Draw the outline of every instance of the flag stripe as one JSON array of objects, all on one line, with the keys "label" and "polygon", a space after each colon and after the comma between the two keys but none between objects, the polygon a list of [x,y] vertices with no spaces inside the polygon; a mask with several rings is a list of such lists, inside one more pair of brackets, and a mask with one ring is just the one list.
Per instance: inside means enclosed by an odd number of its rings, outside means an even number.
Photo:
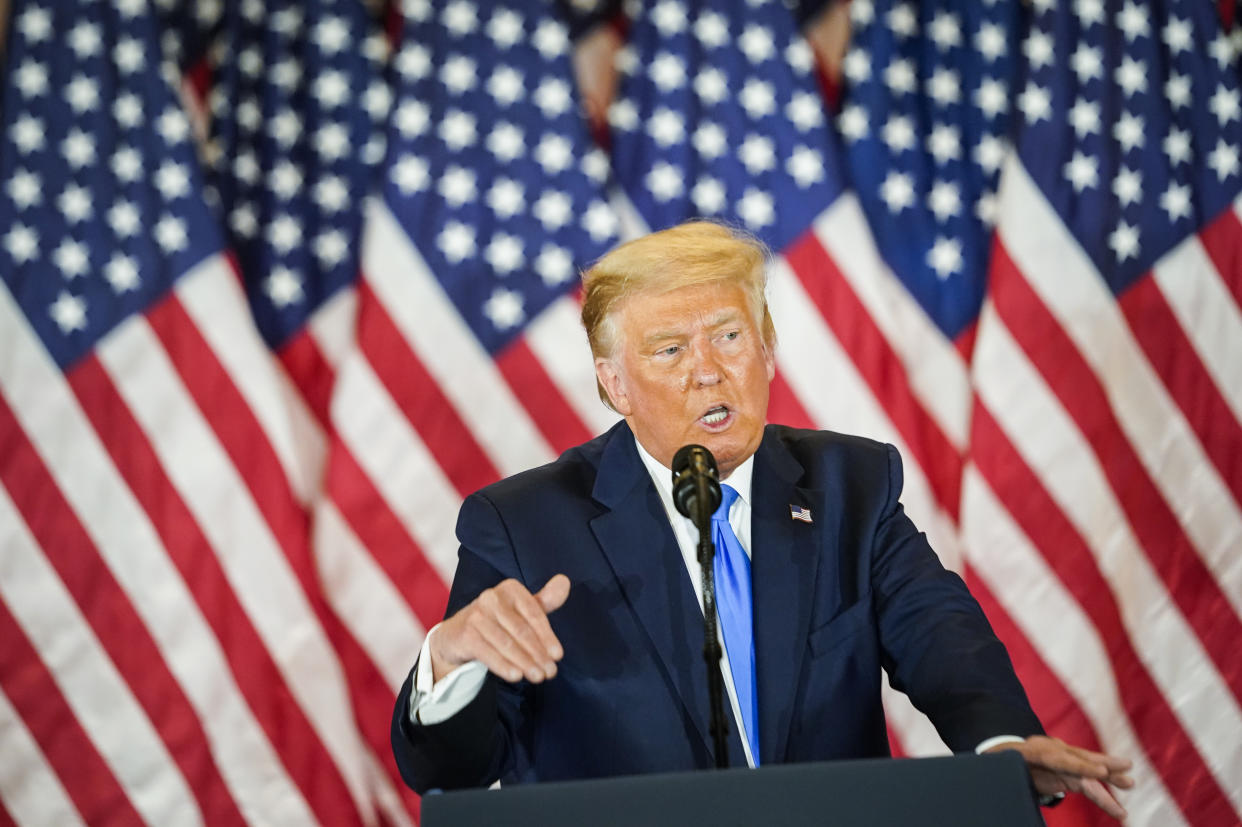
[{"label": "flag stripe", "polygon": [[332,389],[335,379],[335,372],[330,366],[308,330],[304,329],[289,339],[278,351],[278,358],[322,429],[328,428]]},{"label": "flag stripe", "polygon": [[[1100,738],[1091,723],[1063,684],[1036,650],[1024,633],[994,596],[982,578],[966,563],[963,575],[997,636],[1005,646],[1019,678],[1031,701],[1033,708],[1047,731],[1056,733],[1056,737],[1076,746],[1095,751],[1104,750]],[[1049,827],[1064,825],[1104,827],[1116,823],[1083,796],[1068,796],[1058,807],[1041,813]]]},{"label": "flag stripe", "polygon": [[[1162,727],[1180,736],[1191,762],[1181,765],[1188,778],[1205,771],[1129,645],[1112,600],[1084,602],[1098,587],[1102,596],[1108,593],[1080,540],[1056,510],[1051,524],[1035,523],[1042,533],[1032,534],[1022,520],[1043,521],[1039,507],[1052,505],[983,407],[977,403],[971,430],[985,441],[994,438],[1000,453],[988,452],[984,466],[968,465],[964,475],[965,543],[974,571],[990,580],[989,587],[1066,688],[1108,748],[1132,760],[1140,801],[1131,802],[1135,823],[1171,825],[1185,824],[1178,807],[1191,796],[1172,796],[1181,786],[1168,783],[1178,778],[1159,771],[1178,764],[1178,755],[1168,749],[1175,743],[1154,737]],[[1009,497],[1019,497],[1018,508],[1008,508],[1003,504]],[[1146,705],[1143,692],[1155,694],[1155,705]],[[1040,539],[1068,544],[1048,546],[1044,552]],[[1030,491],[1039,494],[1032,502],[1024,499]]]},{"label": "flag stripe", "polygon": [[[11,533],[0,584],[0,630],[5,632],[6,647],[12,644],[22,672],[29,669],[33,688],[38,687],[54,698],[59,693],[70,708],[67,719],[80,722],[108,770],[96,766],[112,806],[120,806],[122,795],[132,805],[136,819],[157,824],[171,823],[202,824],[201,814],[184,778],[122,678],[99,646],[96,637],[29,533]],[[0,494],[0,519],[16,528],[20,520],[7,496]],[[61,753],[61,773],[71,775],[78,756]],[[121,786],[120,797],[109,789],[108,776]],[[4,692],[12,698],[20,686],[6,683]],[[90,809],[83,814],[90,820],[98,812]],[[104,798],[89,803],[104,807]],[[43,674],[39,664],[45,665],[48,674]],[[27,710],[37,716],[36,708]]]},{"label": "flag stripe", "polygon": [[580,319],[581,305],[575,298],[567,295],[550,304],[528,327],[524,334],[525,342],[559,390],[560,394],[573,408],[578,417],[592,434],[603,433],[619,419],[618,415],[605,406],[598,396],[594,368],[594,360]]},{"label": "flag stripe", "polygon": [[419,435],[439,467],[462,497],[498,478],[497,471],[470,429],[450,403],[443,389],[427,371],[427,367],[395,328],[387,311],[364,282],[359,288],[359,348],[392,400]]},{"label": "flag stripe", "polygon": [[[249,316],[247,304],[236,271],[225,265],[223,256],[212,256],[178,280],[174,290],[178,303],[165,302],[160,305],[176,316],[165,329],[166,336],[177,335],[174,325],[186,328],[194,341],[192,351],[211,355],[199,361],[195,367],[213,370],[212,389],[238,400],[235,409],[246,412],[242,421],[261,433],[263,456],[273,458],[286,481],[280,488],[291,488],[296,502],[307,503],[322,474],[323,434],[314,424],[314,419],[262,341]],[[249,469],[242,458],[234,457],[237,467],[247,473]],[[230,424],[215,420],[217,433]]]},{"label": "flag stripe", "polygon": [[[507,475],[548,461],[554,454],[504,382],[494,364],[466,326],[402,228],[382,201],[370,201],[363,247],[364,278],[403,337],[480,444],[501,474]],[[366,326],[360,323],[360,332],[365,333]]]},{"label": "flag stripe", "polygon": [[[770,422],[783,424],[798,428],[816,428],[815,423],[800,401],[782,372],[778,368],[769,387],[769,399],[768,418]],[[779,352],[781,346],[778,340],[777,347]]]},{"label": "flag stripe", "polygon": [[[311,557],[306,513],[298,504],[279,463],[254,416],[231,382],[232,371],[227,374],[201,339],[180,302],[165,302],[147,314],[153,329],[198,407],[214,425],[215,431],[236,467],[247,469],[243,477],[252,496],[271,528],[321,626],[344,665],[342,677],[348,679],[351,698],[358,709],[382,709],[392,704],[394,693],[342,624],[342,618],[330,610],[319,586],[321,577],[339,587],[338,582],[325,575],[322,558],[318,566]],[[371,748],[386,756],[390,750],[386,725],[378,732],[364,725],[364,735],[371,735]],[[354,793],[365,813],[368,807],[360,778],[353,780],[360,789]],[[268,359],[267,350],[260,350],[252,357],[262,365]],[[339,570],[332,573],[343,579],[349,575],[349,569]],[[362,565],[357,554],[349,562],[354,565]],[[319,547],[322,554],[332,554],[334,549]],[[327,674],[319,673],[320,681],[328,678]],[[381,586],[373,582],[371,589]]]},{"label": "flag stripe", "polygon": [[421,644],[425,629],[395,584],[406,580],[416,581],[436,576],[425,568],[413,577],[407,574],[399,580],[384,571],[362,542],[346,523],[333,503],[325,501],[317,508],[315,524],[315,545],[319,552],[318,558],[320,575],[334,586],[327,594],[335,612],[347,626],[395,696]]},{"label": "flag stripe", "polygon": [[[1145,553],[1236,696],[1242,699],[1242,670],[1237,666],[1236,642],[1242,639],[1242,621],[1194,548],[1156,488],[1113,415],[1109,399],[1094,373],[1012,264],[1002,244],[994,252],[992,296],[997,311],[1081,432],[1091,436],[1084,448],[1092,452]],[[1217,566],[1217,577],[1227,574],[1227,565],[1237,570],[1236,559]]]},{"label": "flag stripe", "polygon": [[[1209,374],[1187,335],[1188,330],[1179,324],[1154,278],[1145,278],[1133,285],[1118,301],[1136,340],[1203,447],[1204,451],[1231,492],[1235,504],[1242,503],[1242,425],[1231,410],[1213,376]],[[1177,278],[1187,280],[1193,277],[1183,266]],[[1206,325],[1206,313],[1199,313]]]},{"label": "flag stripe", "polygon": [[[366,360],[359,355],[344,364],[339,375],[333,412],[333,422],[342,444],[381,495],[380,501],[394,514],[444,581],[449,582],[455,569],[455,516],[461,497],[435,460],[419,433],[414,431]],[[359,502],[365,508],[371,505],[361,500],[335,498],[344,515],[360,536],[366,536],[346,503]]]},{"label": "flag stripe", "polygon": [[926,474],[937,502],[953,518],[958,514],[960,486],[960,454],[943,430],[913,394],[903,365],[887,340],[843,277],[839,268],[813,235],[806,235],[787,250],[785,256],[813,302],[896,428],[902,435],[906,445]]},{"label": "flag stripe", "polygon": [[1235,202],[1232,209],[1225,210],[1214,220],[1203,227],[1198,234],[1200,240],[1217,273],[1221,276],[1224,286],[1232,295],[1234,306],[1242,306],[1242,218],[1239,214],[1242,210],[1242,203]]},{"label": "flag stripe", "polygon": [[[959,448],[965,445],[968,422],[969,377],[965,362],[955,343],[943,334],[883,260],[875,245],[856,195],[846,191],[815,220],[814,235],[834,265],[833,271],[820,275],[842,280],[842,284],[830,284],[833,295],[842,295],[863,308],[869,320],[867,332],[877,330],[891,355],[903,368],[910,393],[932,418],[952,445]],[[867,351],[857,351],[860,357]]]},{"label": "flag stripe", "polygon": [[161,736],[202,806],[220,824],[241,823],[241,817],[208,751],[208,741],[193,710],[165,664],[153,640],[107,568],[102,564],[89,537],[13,418],[11,410],[0,397],[0,434],[4,434],[0,477],[17,511],[21,513],[33,538],[93,629],[100,643]]},{"label": "flag stripe", "polygon": [[[1190,780],[1210,767],[1228,777],[1230,759],[1219,738],[1239,728],[1236,706],[1197,640],[1176,612],[1153,613],[1147,610],[1168,598],[1142,551],[1114,538],[1124,530],[1125,519],[1108,511],[1117,509],[1087,446],[1006,331],[985,306],[984,320],[993,327],[980,336],[975,359],[981,402],[972,416],[973,455],[985,478],[1106,639],[1125,705],[1146,748],[1192,822],[1201,800],[1210,812],[1229,800],[1213,779],[1202,794],[1188,795]],[[1014,394],[1022,394],[1023,407],[1013,406]],[[1178,699],[1172,711],[1164,699]],[[1203,757],[1193,757],[1190,749],[1201,751]],[[1107,530],[1109,541],[1096,535]]]},{"label": "flag stripe", "polygon": [[[1140,498],[1141,506],[1130,511],[1139,531],[1147,533],[1149,552],[1164,556],[1169,573],[1180,567],[1206,598],[1199,611],[1214,608],[1225,612],[1219,620],[1242,632],[1242,571],[1232,547],[1242,532],[1242,514],[1134,341],[1112,296],[1066,230],[1049,212],[1049,205],[1021,167],[1012,165],[1008,181],[1015,197],[1006,201],[991,286],[999,305],[1009,289],[1020,292],[1009,306],[1012,318],[1024,318],[1016,332],[1032,354],[1039,355],[1041,339],[1024,331],[1027,326],[1053,336],[1058,344],[1041,346],[1048,352],[1055,346],[1070,363],[1045,362],[1044,374],[1057,382],[1064,403],[1082,406],[1075,416],[1091,435],[1094,449],[1136,475],[1114,478],[1116,490]],[[1197,515],[1179,527],[1173,513]],[[1083,378],[1078,384],[1068,382],[1069,370]],[[1242,690],[1242,666],[1227,670],[1236,674]],[[1220,590],[1205,574],[1204,565],[1220,583]],[[1009,226],[1022,227],[1024,231],[1011,238]],[[1048,255],[1048,250],[1062,251],[1055,262]],[[1023,278],[1007,278],[1018,267]],[[1094,428],[1104,428],[1097,443]],[[1119,467],[1111,462],[1104,465],[1113,472]],[[1179,545],[1189,537],[1194,547]]]},{"label": "flag stripe", "polygon": [[[6,759],[0,763],[0,798],[23,824],[73,824],[108,814],[120,822],[141,823],[141,819],[117,779],[92,742],[32,644],[4,603],[0,600],[0,632],[5,642],[0,652],[0,744]],[[62,786],[58,778],[89,778],[91,783]],[[16,563],[16,555],[6,549],[5,568]],[[4,493],[0,490],[0,509],[7,509]]]},{"label": "flag stripe", "polygon": [[[159,462],[161,483],[171,486],[220,563],[226,579],[265,647],[321,746],[335,764],[346,787],[329,799],[326,783],[311,794],[320,799],[326,821],[356,822],[360,814],[349,809],[349,796],[365,808],[365,785],[356,761],[358,745],[340,665],[275,537],[247,492],[240,471],[229,460],[212,426],[198,409],[148,323],[142,317],[131,317],[98,345],[96,353],[115,391],[139,424],[144,439]],[[322,758],[313,752],[298,757],[312,767]],[[319,677],[315,682],[297,679],[306,671]],[[184,456],[194,456],[194,464],[183,461]]]},{"label": "flag stripe", "polygon": [[[214,571],[214,557],[196,548],[163,547],[150,517],[125,483],[67,382],[17,313],[7,290],[0,292],[0,329],[7,331],[12,360],[0,360],[0,384],[13,406],[13,413],[113,574],[156,641],[162,656],[193,705],[211,741],[218,766],[242,812],[263,812],[277,824],[306,824],[315,821],[301,795],[286,774],[233,681],[233,675],[200,610],[227,607],[228,590],[220,579],[208,585],[203,579]],[[201,608],[192,596],[178,569],[192,573],[189,580],[199,591],[220,596]],[[230,631],[241,615],[218,612],[215,621]],[[164,517],[179,505],[166,498],[155,503]],[[180,564],[175,568],[167,553],[171,551]],[[122,437],[120,455],[128,447]],[[99,374],[97,365],[85,368]],[[84,394],[88,410],[91,394]],[[143,442],[131,440],[137,449]]]},{"label": "flag stripe", "polygon": [[496,366],[518,400],[530,415],[554,452],[558,454],[591,438],[592,434],[563,397],[526,342],[519,337],[496,356]]},{"label": "flag stripe", "polygon": [[[85,824],[65,787],[36,742],[21,714],[0,690],[0,749],[7,759],[0,764],[0,827],[21,822],[27,824],[52,824],[67,827]],[[109,811],[136,820],[138,815],[126,804],[123,809]],[[34,715],[35,719],[46,717],[48,710],[40,703]],[[0,627],[13,627],[11,616],[0,620]],[[86,743],[79,728],[70,735]],[[75,770],[82,771],[82,764],[75,764]],[[22,641],[24,648],[29,649],[29,641]],[[14,639],[6,634],[6,641]],[[41,701],[43,696],[34,696]],[[92,757],[98,761],[97,753]]]},{"label": "flag stripe", "polygon": [[333,443],[332,470],[325,482],[328,494],[345,521],[413,611],[421,625],[428,628],[440,620],[447,602],[448,591],[441,573],[431,566],[431,561],[385,503],[372,478],[363,470],[344,445]]},{"label": "flag stripe", "polygon": [[358,814],[335,803],[349,798],[340,776],[317,779],[318,766],[331,761],[298,704],[293,703],[277,667],[234,590],[220,560],[175,485],[171,482],[131,409],[113,385],[104,367],[92,357],[76,368],[69,378],[90,420],[105,439],[105,445],[119,472],[152,522],[153,527],[218,640],[230,642],[223,652],[229,663],[229,671],[272,744],[277,746],[283,765],[321,819],[329,823],[332,816],[352,823]]}]

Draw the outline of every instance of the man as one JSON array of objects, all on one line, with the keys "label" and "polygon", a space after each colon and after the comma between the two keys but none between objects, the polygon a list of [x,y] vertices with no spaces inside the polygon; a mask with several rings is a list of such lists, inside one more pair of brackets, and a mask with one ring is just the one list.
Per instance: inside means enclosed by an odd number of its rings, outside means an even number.
[{"label": "man", "polygon": [[776,338],[764,297],[764,249],[716,223],[693,222],[619,246],[585,274],[583,315],[602,397],[625,421],[552,463],[486,487],[464,501],[457,525],[461,548],[445,621],[432,630],[396,704],[391,736],[402,775],[417,790],[713,767],[695,528],[673,508],[670,467],[674,453],[685,444],[700,443],[714,454],[731,503],[720,515],[730,538],[716,543],[737,548],[747,615],[741,623],[725,623],[723,676],[730,709],[731,766],[888,755],[887,736],[880,700],[881,666],[930,718],[953,751],[1012,748],[1022,752],[1042,794],[1080,790],[1113,816],[1125,815],[1104,784],[1128,788],[1127,761],[1069,746],[1044,736],[1002,647],[960,579],[945,570],[900,506],[901,464],[894,448],[857,437],[765,425]]}]

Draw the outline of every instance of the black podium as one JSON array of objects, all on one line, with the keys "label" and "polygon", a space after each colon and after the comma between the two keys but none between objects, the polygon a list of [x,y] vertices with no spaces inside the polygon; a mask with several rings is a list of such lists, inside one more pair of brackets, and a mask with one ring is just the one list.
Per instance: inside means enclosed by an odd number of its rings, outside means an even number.
[{"label": "black podium", "polygon": [[805,825],[830,825],[834,827],[902,827],[907,824],[934,827],[1042,827],[1042,820],[1023,760],[1015,751],[983,756],[966,755],[939,758],[867,760],[625,777],[612,779],[538,784],[491,791],[479,790],[427,794],[422,800],[423,827],[562,825],[618,826],[689,825],[762,825],[766,827],[801,827]]}]

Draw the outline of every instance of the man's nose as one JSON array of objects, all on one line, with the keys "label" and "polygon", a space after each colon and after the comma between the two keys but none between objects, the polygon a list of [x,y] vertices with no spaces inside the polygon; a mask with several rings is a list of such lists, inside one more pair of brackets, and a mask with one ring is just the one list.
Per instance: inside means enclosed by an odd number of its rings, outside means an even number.
[{"label": "man's nose", "polygon": [[719,363],[709,348],[698,348],[693,351],[693,358],[691,362],[691,382],[696,387],[705,387],[715,385],[721,381],[723,374]]}]

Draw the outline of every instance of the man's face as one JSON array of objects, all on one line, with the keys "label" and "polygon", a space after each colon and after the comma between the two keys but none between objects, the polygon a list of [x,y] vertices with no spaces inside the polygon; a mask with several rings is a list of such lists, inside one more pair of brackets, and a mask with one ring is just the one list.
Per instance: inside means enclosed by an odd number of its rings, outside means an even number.
[{"label": "man's face", "polygon": [[681,288],[665,294],[638,294],[625,299],[613,314],[619,338],[613,356],[595,360],[598,378],[644,448],[665,466],[671,466],[673,454],[683,445],[697,442],[714,454],[722,480],[758,449],[766,419],[770,382],[774,375],[774,355],[764,343],[743,289],[736,284],[712,283]]}]

